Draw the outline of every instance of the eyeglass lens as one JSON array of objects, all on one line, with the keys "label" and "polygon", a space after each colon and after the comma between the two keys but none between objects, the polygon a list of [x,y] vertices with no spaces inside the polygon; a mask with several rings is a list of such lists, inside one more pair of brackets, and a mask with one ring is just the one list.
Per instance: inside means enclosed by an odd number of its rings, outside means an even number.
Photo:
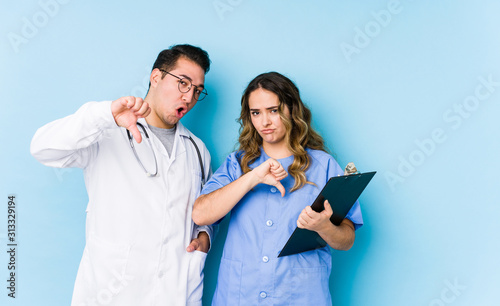
[{"label": "eyeglass lens", "polygon": [[201,90],[196,86],[192,85],[192,83],[189,79],[185,78],[181,78],[179,81],[178,86],[180,92],[185,93],[190,92],[188,91],[192,88],[190,87],[194,87],[194,96],[197,100],[201,100],[205,98],[206,94],[206,92]]}]

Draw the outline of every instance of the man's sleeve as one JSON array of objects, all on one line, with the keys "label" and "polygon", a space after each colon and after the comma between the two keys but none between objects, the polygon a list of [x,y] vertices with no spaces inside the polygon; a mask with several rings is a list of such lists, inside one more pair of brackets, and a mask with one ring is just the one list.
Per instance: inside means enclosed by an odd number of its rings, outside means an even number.
[{"label": "man's sleeve", "polygon": [[[217,230],[217,226],[210,225],[202,226],[195,224],[194,226],[193,235],[192,239],[193,239],[197,238],[200,232],[205,232],[208,234],[210,241],[210,250],[212,245],[213,237],[215,237]],[[203,143],[203,161],[205,173],[206,178],[204,183],[205,183],[211,178],[212,174],[211,161],[211,157],[209,152],[205,145]]]},{"label": "man's sleeve", "polygon": [[197,238],[200,232],[205,232],[208,234],[210,242],[210,245],[209,250],[211,249],[212,245],[213,238],[215,234],[214,232],[214,228],[218,227],[216,226],[211,225],[199,226],[195,224],[193,234],[192,240],[193,239]]},{"label": "man's sleeve", "polygon": [[37,130],[32,140],[30,150],[32,155],[41,163],[48,166],[64,168],[67,167],[74,167],[85,168],[91,158],[97,154],[98,147],[97,143],[102,136],[104,130],[110,128],[116,128],[117,126],[111,112],[111,101],[104,102],[90,102],[85,104],[75,113],[69,116],[51,122]]}]

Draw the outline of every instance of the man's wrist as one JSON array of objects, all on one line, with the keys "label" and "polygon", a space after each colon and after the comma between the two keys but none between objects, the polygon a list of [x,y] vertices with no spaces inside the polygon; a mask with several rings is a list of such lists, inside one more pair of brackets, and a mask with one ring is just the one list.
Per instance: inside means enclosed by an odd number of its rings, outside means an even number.
[{"label": "man's wrist", "polygon": [[203,251],[208,252],[210,248],[210,238],[207,232],[203,231],[200,231],[197,237],[202,244],[202,245],[206,245],[206,250]]}]

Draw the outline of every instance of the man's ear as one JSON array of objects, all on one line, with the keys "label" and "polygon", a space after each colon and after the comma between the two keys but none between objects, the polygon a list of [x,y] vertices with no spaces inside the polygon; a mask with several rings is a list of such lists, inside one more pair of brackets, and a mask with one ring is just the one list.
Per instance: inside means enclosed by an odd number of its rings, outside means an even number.
[{"label": "man's ear", "polygon": [[150,79],[150,87],[155,88],[161,79],[163,73],[157,68],[156,68],[151,72]]}]

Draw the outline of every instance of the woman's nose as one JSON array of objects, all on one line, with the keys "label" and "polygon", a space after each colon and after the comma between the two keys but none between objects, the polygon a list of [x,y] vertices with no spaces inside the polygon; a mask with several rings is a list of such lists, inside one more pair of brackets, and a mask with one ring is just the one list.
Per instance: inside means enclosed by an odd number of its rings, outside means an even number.
[{"label": "woman's nose", "polygon": [[271,125],[271,121],[270,118],[268,114],[263,114],[262,119],[262,124],[265,126],[269,125],[270,123]]}]

